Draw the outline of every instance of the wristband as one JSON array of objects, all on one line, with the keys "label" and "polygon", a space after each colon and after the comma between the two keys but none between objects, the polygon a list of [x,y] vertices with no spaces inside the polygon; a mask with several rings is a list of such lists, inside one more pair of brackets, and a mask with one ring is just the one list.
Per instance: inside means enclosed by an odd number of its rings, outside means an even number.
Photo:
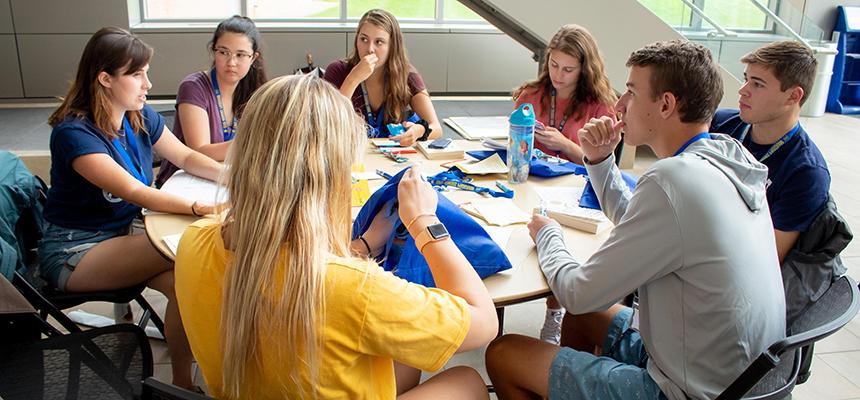
[{"label": "wristband", "polygon": [[420,121],[415,122],[415,125],[419,125],[423,126],[425,131],[421,137],[416,140],[418,141],[426,141],[429,137],[429,136],[432,131],[432,130],[429,125],[429,122],[423,119],[418,120]]},{"label": "wristband", "polygon": [[194,201],[191,206],[191,210],[193,215],[198,217],[202,217],[205,215],[201,214],[198,214],[195,209],[194,207],[197,203],[197,201]]},{"label": "wristband", "polygon": [[363,243],[366,248],[368,257],[374,258],[373,257],[373,256],[369,245],[367,241],[362,237],[364,236],[359,236],[358,239]]},{"label": "wristband", "polygon": [[411,221],[410,221],[405,225],[407,232],[411,227],[420,217],[425,216],[435,216],[435,214],[425,213],[415,216]]}]

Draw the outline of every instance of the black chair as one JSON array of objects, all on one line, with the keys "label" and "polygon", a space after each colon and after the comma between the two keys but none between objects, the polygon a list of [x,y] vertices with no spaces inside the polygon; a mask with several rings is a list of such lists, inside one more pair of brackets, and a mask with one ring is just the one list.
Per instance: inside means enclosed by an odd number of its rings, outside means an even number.
[{"label": "black chair", "polygon": [[843,276],[834,283],[821,298],[802,314],[793,324],[794,334],[773,344],[749,365],[734,382],[717,397],[718,400],[739,399],[782,399],[794,389],[801,367],[801,348],[831,335],[853,319],[860,309],[860,290],[854,281],[848,276]]},{"label": "black chair", "polygon": [[46,200],[47,186],[41,178],[33,176],[37,182],[38,192],[37,204],[22,213],[16,224],[16,230],[19,234],[18,240],[20,244],[22,262],[28,269],[16,271],[12,282],[25,297],[39,312],[43,319],[50,315],[70,332],[80,332],[80,328],[61,311],[87,302],[100,301],[122,304],[137,302],[143,310],[137,325],[144,329],[150,320],[164,337],[164,323],[143,296],[144,284],[122,289],[105,291],[68,293],[59,291],[38,276],[38,259],[36,251],[43,232],[41,210]]},{"label": "black chair", "polygon": [[[52,317],[69,332],[80,332],[81,330],[62,310],[72,308],[84,303],[96,301],[109,302],[119,304],[129,303],[133,301],[137,302],[143,311],[140,316],[137,325],[140,329],[145,329],[150,319],[164,337],[164,323],[144,297],[142,292],[145,288],[144,284],[122,289],[108,291],[69,293],[59,291],[51,286],[43,283],[40,279],[32,277],[28,279],[20,273],[16,272],[12,283],[22,294],[38,311],[43,318]],[[34,286],[33,281],[39,282]]]},{"label": "black chair", "polygon": [[144,400],[210,400],[213,398],[200,394],[166,383],[159,381],[151,377],[146,379],[143,384],[141,399]]},{"label": "black chair", "polygon": [[121,324],[32,341],[0,345],[0,397],[6,400],[21,399],[50,399],[54,398],[77,399],[129,399],[138,398],[141,391],[141,381],[153,373],[151,348],[144,332],[134,325]]}]

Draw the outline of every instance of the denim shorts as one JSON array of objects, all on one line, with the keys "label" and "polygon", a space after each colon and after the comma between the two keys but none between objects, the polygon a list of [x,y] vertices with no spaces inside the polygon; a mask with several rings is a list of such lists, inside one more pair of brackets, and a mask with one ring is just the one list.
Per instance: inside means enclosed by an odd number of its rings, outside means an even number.
[{"label": "denim shorts", "polygon": [[550,370],[548,394],[548,399],[667,399],[645,369],[648,357],[639,333],[630,327],[632,316],[632,309],[626,308],[614,317],[610,325],[602,350],[602,357],[564,347],[557,354],[552,363]]},{"label": "denim shorts", "polygon": [[127,235],[131,231],[129,227],[113,230],[95,231],[67,228],[48,223],[42,239],[39,243],[38,251],[42,278],[61,291],[65,291],[67,282],[72,272],[87,252],[96,245],[104,241],[115,237]]}]

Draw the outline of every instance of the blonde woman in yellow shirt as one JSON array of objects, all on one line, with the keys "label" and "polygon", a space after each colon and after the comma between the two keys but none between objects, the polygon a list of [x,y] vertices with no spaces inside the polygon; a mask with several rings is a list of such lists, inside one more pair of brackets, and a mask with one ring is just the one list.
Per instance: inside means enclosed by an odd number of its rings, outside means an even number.
[{"label": "blonde woman in yellow shirt", "polygon": [[232,167],[226,176],[230,208],[223,221],[201,220],[184,232],[176,262],[176,289],[180,310],[191,347],[211,393],[220,398],[383,398],[488,398],[484,382],[474,370],[466,367],[451,368],[418,385],[395,382],[395,364],[431,371],[441,369],[455,352],[483,347],[494,337],[498,324],[489,292],[450,238],[428,238],[426,227],[440,223],[435,214],[438,196],[417,172],[408,172],[399,185],[399,218],[409,222],[409,230],[421,247],[439,289],[432,289],[406,282],[379,268],[366,254],[380,249],[390,232],[391,218],[380,212],[364,242],[350,243],[351,184],[350,169],[365,150],[365,126],[344,97],[322,79],[309,76],[277,78],[263,86],[249,100],[227,163]]}]

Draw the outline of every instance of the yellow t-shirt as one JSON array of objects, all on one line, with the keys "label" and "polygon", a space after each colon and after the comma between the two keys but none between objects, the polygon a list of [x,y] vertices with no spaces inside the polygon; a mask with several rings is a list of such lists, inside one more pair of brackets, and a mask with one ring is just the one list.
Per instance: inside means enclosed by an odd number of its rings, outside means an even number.
[{"label": "yellow t-shirt", "polygon": [[[394,399],[396,393],[392,359],[423,370],[432,371],[440,369],[457,350],[467,334],[471,318],[465,300],[439,289],[429,288],[407,282],[383,270],[371,261],[331,257],[326,266],[326,314],[322,360],[316,385],[322,398],[363,399],[367,398]],[[191,225],[182,236],[175,264],[175,290],[182,319],[192,351],[212,394],[218,396],[221,392],[222,355],[219,330],[224,276],[232,253],[224,249],[219,222],[202,220]],[[261,343],[264,351],[262,376],[249,377],[243,398],[281,398],[275,390],[276,383],[287,381],[291,367],[274,358],[275,351],[265,351],[279,345],[276,332],[265,332]]]}]

